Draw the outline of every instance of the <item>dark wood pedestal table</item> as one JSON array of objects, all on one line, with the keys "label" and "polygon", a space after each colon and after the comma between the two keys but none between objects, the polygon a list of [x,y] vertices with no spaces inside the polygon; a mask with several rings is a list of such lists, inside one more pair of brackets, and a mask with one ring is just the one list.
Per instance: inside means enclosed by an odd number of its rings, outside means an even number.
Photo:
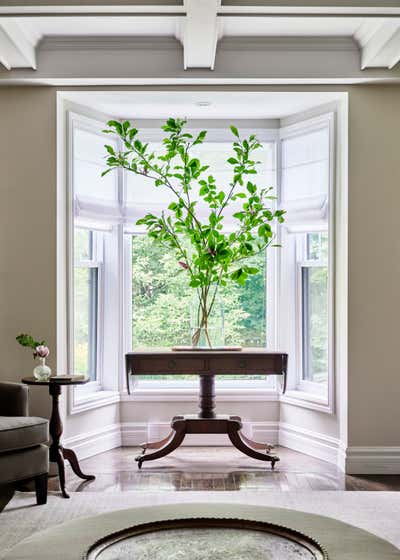
[{"label": "dark wood pedestal table", "polygon": [[[130,395],[130,375],[168,375],[197,374],[200,379],[199,406],[200,410],[198,415],[175,416],[172,420],[171,431],[167,437],[157,442],[148,442],[141,445],[143,453],[135,458],[140,469],[143,462],[160,458],[172,452],[182,444],[186,434],[227,434],[232,444],[243,453],[258,460],[270,462],[273,469],[279,457],[270,453],[272,445],[256,442],[246,437],[242,432],[241,417],[226,415],[215,415],[215,375],[279,375],[283,377],[282,387],[284,392],[286,388],[287,354],[254,349],[244,349],[240,351],[211,351],[203,350],[133,352],[126,354],[126,371],[128,392]],[[154,449],[152,453],[146,452]]]},{"label": "dark wood pedestal table", "polygon": [[86,475],[81,471],[77,457],[73,450],[64,448],[60,442],[63,431],[63,427],[59,411],[59,397],[63,386],[83,385],[89,380],[59,380],[55,381],[51,378],[47,381],[39,381],[32,377],[22,378],[22,382],[28,385],[49,386],[49,393],[52,398],[52,409],[49,427],[50,435],[52,439],[49,451],[49,457],[51,462],[57,463],[58,469],[61,493],[64,498],[70,498],[65,488],[65,471],[64,460],[68,460],[74,473],[80,478],[86,480],[95,480],[95,475]]}]

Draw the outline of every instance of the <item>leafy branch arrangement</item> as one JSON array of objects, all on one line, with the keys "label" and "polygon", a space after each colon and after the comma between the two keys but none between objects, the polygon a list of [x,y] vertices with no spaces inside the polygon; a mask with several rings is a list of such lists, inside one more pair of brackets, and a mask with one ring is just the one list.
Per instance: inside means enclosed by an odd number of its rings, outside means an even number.
[{"label": "leafy branch arrangement", "polygon": [[[285,210],[274,209],[275,198],[270,187],[258,187],[252,179],[257,173],[257,163],[252,154],[262,146],[254,134],[242,140],[236,127],[230,127],[234,137],[232,155],[226,160],[232,166],[232,178],[227,189],[223,189],[212,174],[207,173],[209,167],[192,155],[192,149],[204,142],[207,132],[202,130],[196,137],[185,131],[186,120],[169,118],[162,128],[167,135],[163,141],[164,153],[158,154],[149,149],[149,145],[138,138],[139,132],[128,120],[122,123],[114,120],[108,122],[108,128],[104,132],[116,135],[121,141],[123,149],[116,152],[112,146],[106,144],[108,169],[102,175],[119,168],[147,177],[157,188],[167,188],[176,198],[160,216],[149,213],[135,223],[146,226],[147,233],[152,239],[174,250],[178,265],[190,275],[190,287],[197,290],[199,302],[199,327],[192,337],[193,346],[197,345],[203,328],[209,346],[213,346],[208,331],[208,322],[215,300],[218,287],[232,281],[244,285],[248,277],[258,273],[258,269],[247,264],[247,259],[263,251],[273,242],[274,234],[271,224],[284,221]],[[231,204],[238,199],[242,200],[241,209],[232,215],[236,223],[232,232],[224,229],[224,219]],[[201,218],[195,208],[200,199],[207,207],[207,218]]]}]

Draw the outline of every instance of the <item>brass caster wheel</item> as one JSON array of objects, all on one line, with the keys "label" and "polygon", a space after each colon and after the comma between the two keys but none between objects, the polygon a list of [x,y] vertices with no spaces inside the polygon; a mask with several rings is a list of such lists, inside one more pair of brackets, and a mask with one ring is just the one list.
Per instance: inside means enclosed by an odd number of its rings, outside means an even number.
[{"label": "brass caster wheel", "polygon": [[280,459],[277,457],[275,457],[271,459],[271,468],[273,471],[275,467],[275,463],[279,461]]},{"label": "brass caster wheel", "polygon": [[142,467],[144,452],[143,454],[136,457],[135,456],[135,460],[138,464],[138,469],[141,469]]}]

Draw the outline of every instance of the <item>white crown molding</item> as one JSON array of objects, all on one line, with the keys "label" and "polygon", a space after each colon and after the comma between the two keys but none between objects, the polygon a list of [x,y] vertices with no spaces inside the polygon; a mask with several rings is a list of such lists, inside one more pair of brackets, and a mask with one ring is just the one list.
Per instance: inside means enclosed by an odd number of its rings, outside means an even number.
[{"label": "white crown molding", "polygon": [[325,39],[257,39],[244,37],[222,39],[216,57],[214,71],[206,68],[195,68],[183,70],[183,50],[178,40],[172,37],[137,40],[137,38],[74,38],[45,38],[38,48],[38,69],[34,72],[24,69],[15,69],[7,72],[0,69],[0,85],[35,84],[59,86],[190,85],[202,85],[336,84],[369,83],[398,83],[400,79],[400,70],[397,66],[392,70],[378,68],[360,69],[360,54],[356,44],[350,39],[335,38]]},{"label": "white crown molding", "polygon": [[60,36],[46,37],[41,40],[38,46],[39,51],[54,51],[85,50],[83,51],[98,50],[110,51],[119,50],[181,50],[182,48],[177,38],[160,36],[129,37],[123,36],[67,36]]},{"label": "white crown molding", "polygon": [[372,24],[363,26],[355,33],[355,38],[361,46],[361,69],[383,67],[391,69],[395,66],[400,59],[400,18],[391,20],[387,19],[381,20],[377,26]]},{"label": "white crown molding", "polygon": [[324,51],[328,52],[345,51],[354,51],[358,53],[359,49],[355,40],[351,37],[332,36],[330,37],[308,37],[300,36],[282,37],[284,36],[268,37],[236,36],[234,37],[223,37],[220,41],[218,45],[219,50],[232,51],[232,50],[251,51],[314,51],[319,52]]},{"label": "white crown molding", "polygon": [[7,70],[14,68],[30,68],[35,70],[37,68],[35,44],[30,36],[25,32],[23,27],[16,22],[8,20],[0,21],[0,61]]},{"label": "white crown molding", "polygon": [[[305,15],[325,17],[346,17],[390,15],[395,16],[400,13],[399,5],[397,0],[352,0],[350,4],[347,0],[325,0],[322,6],[320,0],[256,0],[224,0],[218,10],[218,15],[260,15],[301,17]],[[84,3],[79,0],[24,0],[7,0],[7,4],[0,8],[0,13],[10,14],[14,17],[28,14],[46,16],[58,15],[60,16],[76,14],[101,15],[108,16],[115,13],[126,14],[139,14],[144,12],[148,14],[161,13],[181,13],[185,11],[184,0],[118,0],[118,6],[110,0],[93,0],[89,3]]]}]

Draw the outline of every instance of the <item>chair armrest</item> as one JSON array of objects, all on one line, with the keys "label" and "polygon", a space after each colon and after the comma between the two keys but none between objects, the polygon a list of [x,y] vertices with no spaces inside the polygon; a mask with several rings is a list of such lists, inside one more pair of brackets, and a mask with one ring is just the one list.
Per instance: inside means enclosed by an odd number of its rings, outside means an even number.
[{"label": "chair armrest", "polygon": [[0,382],[0,416],[28,416],[28,387],[18,383],[4,382]]}]

